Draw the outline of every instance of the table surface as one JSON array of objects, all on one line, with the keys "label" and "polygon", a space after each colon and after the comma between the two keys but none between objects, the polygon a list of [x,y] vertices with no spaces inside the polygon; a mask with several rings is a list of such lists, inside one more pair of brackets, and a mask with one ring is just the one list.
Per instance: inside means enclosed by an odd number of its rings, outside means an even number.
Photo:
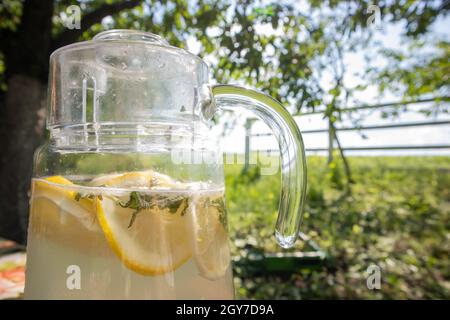
[{"label": "table surface", "polygon": [[24,247],[12,241],[0,238],[0,299],[17,299],[22,297],[23,295],[25,280],[25,271],[26,255]]}]

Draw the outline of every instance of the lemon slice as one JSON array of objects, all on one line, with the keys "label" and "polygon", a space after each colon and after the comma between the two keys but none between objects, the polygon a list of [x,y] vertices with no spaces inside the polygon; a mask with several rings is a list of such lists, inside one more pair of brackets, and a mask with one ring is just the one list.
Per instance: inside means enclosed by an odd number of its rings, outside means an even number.
[{"label": "lemon slice", "polygon": [[195,261],[201,275],[208,279],[213,280],[223,277],[228,269],[230,262],[230,250],[228,240],[228,233],[225,226],[222,224],[221,219],[225,209],[223,203],[218,202],[221,205],[211,205],[216,200],[222,201],[223,194],[219,194],[214,197],[212,196],[204,201],[200,201],[198,206],[193,211],[193,226],[195,238],[194,245],[194,253]]},{"label": "lemon slice", "polygon": [[143,188],[148,189],[170,187],[174,183],[170,177],[153,171],[140,171],[123,173],[119,173],[100,176],[95,178],[90,182],[90,186],[98,187],[99,186],[109,187],[132,188]]},{"label": "lemon slice", "polygon": [[71,181],[61,176],[53,176],[40,180],[34,180],[32,199],[32,213],[35,212],[34,215],[39,215],[39,218],[47,219],[48,223],[57,225],[60,224],[70,225],[76,223],[80,223],[89,230],[98,230],[96,222],[94,199],[81,198],[76,201],[76,192],[72,191],[74,189],[66,186],[75,186]]},{"label": "lemon slice", "polygon": [[[70,248],[85,253],[93,249],[93,244],[101,244],[105,242],[102,232],[97,222],[97,218],[95,212],[95,199],[75,199],[77,192],[77,186],[70,181],[60,176],[55,176],[46,178],[33,180],[30,214],[29,235],[32,243],[39,243],[42,241],[50,241],[64,248]],[[100,250],[98,246],[95,248],[101,252],[107,252],[107,250]]]},{"label": "lemon slice", "polygon": [[[124,208],[123,204],[130,200],[131,191],[129,195],[121,196],[103,195],[101,200],[97,205],[97,214],[99,223],[110,246],[126,267],[138,273],[145,275],[159,275],[174,271],[188,260],[192,255],[192,230],[185,211],[188,210],[187,199],[183,200],[175,211],[167,205],[162,205],[140,210],[130,227],[130,220],[136,210],[132,208]],[[103,179],[100,184],[112,187],[130,187],[147,186],[151,179],[157,176],[161,179],[161,175],[157,175],[153,172],[133,172]],[[166,197],[163,193],[152,192],[150,196]],[[168,184],[170,180],[166,178],[164,183]],[[172,193],[167,197],[175,197]],[[94,183],[100,183],[100,178]]]},{"label": "lemon slice", "polygon": [[170,213],[168,209],[148,209],[140,211],[131,227],[129,227],[131,217],[135,210],[121,207],[114,199],[104,196],[102,201],[97,206],[98,220],[108,242],[115,253],[127,267],[136,272],[145,275],[158,275],[173,271],[179,267],[192,256],[192,248],[189,224],[186,217],[176,213]]}]

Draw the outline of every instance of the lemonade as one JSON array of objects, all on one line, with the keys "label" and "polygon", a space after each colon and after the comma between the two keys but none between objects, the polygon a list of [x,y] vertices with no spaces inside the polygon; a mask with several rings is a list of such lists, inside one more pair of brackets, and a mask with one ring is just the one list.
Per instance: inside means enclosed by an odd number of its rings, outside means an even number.
[{"label": "lemonade", "polygon": [[28,249],[25,298],[30,299],[230,299],[234,298],[223,188],[200,182],[184,183],[153,171],[140,171],[98,176],[90,180],[58,176],[34,179],[32,185],[31,210],[28,237]]}]

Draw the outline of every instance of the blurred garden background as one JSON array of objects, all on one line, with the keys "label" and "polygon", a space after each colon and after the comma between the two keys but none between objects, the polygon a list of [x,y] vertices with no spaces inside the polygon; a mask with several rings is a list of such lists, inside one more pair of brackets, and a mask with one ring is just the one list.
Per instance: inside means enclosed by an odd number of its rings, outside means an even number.
[{"label": "blurred garden background", "polygon": [[[297,1],[210,1],[206,0],[136,1],[3,0],[0,4],[0,157],[0,237],[25,243],[33,152],[45,139],[46,96],[49,54],[56,48],[81,40],[88,40],[102,30],[115,28],[145,30],[161,35],[173,45],[182,47],[202,57],[209,63],[212,83],[235,83],[254,87],[278,99],[296,118],[302,131],[310,131],[314,137],[305,136],[308,159],[308,187],[302,238],[295,249],[286,251],[278,248],[272,234],[278,209],[280,173],[266,175],[261,172],[268,161],[255,161],[245,166],[243,161],[225,166],[227,195],[237,298],[284,299],[346,298],[375,299],[450,299],[450,115],[450,41],[449,1],[384,0],[378,1],[301,0]],[[246,116],[223,114],[216,118],[215,132],[224,135],[224,148],[227,153],[239,153],[239,157],[257,159],[258,151],[276,149],[276,141],[256,141],[266,133],[266,128]],[[371,291],[367,285],[368,269],[373,264],[381,269],[381,287]],[[376,133],[372,133],[375,126],[385,126]]]},{"label": "blurred garden background", "polygon": [[[350,157],[349,161],[353,171],[352,193],[348,194],[343,184],[344,171],[341,162],[327,167],[326,158],[311,156],[308,160],[308,184],[307,203],[302,231],[326,253],[326,257],[322,262],[289,256],[268,263],[258,259],[256,264],[247,263],[263,255],[281,252],[273,238],[273,227],[277,214],[279,195],[279,175],[260,176],[256,166],[250,167],[248,175],[239,175],[243,167],[227,166],[226,188],[234,257],[244,257],[242,263],[235,263],[236,289],[238,298],[312,299],[449,299],[449,261],[450,166],[448,157]],[[367,286],[368,267],[373,264],[381,268],[381,290],[369,290]],[[295,251],[299,252],[312,251],[304,242],[299,241]]]}]

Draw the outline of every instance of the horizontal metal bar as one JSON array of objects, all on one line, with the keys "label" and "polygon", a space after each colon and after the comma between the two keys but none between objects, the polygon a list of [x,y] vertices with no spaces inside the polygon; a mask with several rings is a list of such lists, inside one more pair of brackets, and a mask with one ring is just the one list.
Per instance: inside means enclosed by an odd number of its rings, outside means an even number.
[{"label": "horizontal metal bar", "polygon": [[[443,125],[450,124],[450,120],[444,120],[440,121],[434,121],[412,122],[395,124],[377,125],[368,126],[354,127],[348,127],[336,128],[336,131],[341,131],[364,130],[370,130],[379,129],[394,128],[411,127],[424,126]],[[323,129],[301,130],[302,134],[321,133],[328,132],[328,127],[327,129]],[[270,133],[261,133],[257,134],[251,134],[250,136],[256,137],[271,136],[273,135]]]},{"label": "horizontal metal bar", "polygon": [[273,136],[273,134],[271,133],[260,133],[258,134],[251,134],[248,136],[253,137],[260,137],[269,136]]},{"label": "horizontal metal bar", "polygon": [[[344,147],[343,150],[346,151],[356,151],[385,150],[404,150],[437,149],[450,149],[450,145],[427,145],[419,146],[409,145],[404,146],[386,146],[364,147]],[[328,151],[328,148],[307,148],[304,150],[312,152],[324,151]],[[277,149],[269,149],[265,150],[253,150],[252,152],[264,151],[270,153],[277,153],[280,151]]]},{"label": "horizontal metal bar", "polygon": [[[450,101],[450,97],[444,96],[444,97],[410,100],[402,102],[390,102],[371,105],[364,105],[356,107],[348,107],[337,110],[343,112],[351,112],[359,110],[368,109],[374,109],[388,107],[396,107],[403,106],[411,104],[417,104],[424,103],[433,102],[437,100],[441,100],[446,102]],[[294,116],[304,116],[324,113],[324,110],[313,111],[309,112],[292,114]]]},{"label": "horizontal metal bar", "polygon": [[[377,147],[344,147],[343,150],[346,151],[355,151],[362,150],[360,151],[368,150],[366,151],[375,150],[419,150],[424,149],[422,150],[429,149],[450,149],[450,145],[431,145],[417,146],[413,146],[409,145],[411,146],[391,146],[381,147],[383,146]],[[307,149],[307,151],[326,151],[329,149],[327,148],[318,148],[314,149]]]},{"label": "horizontal metal bar", "polygon": [[[355,107],[347,107],[337,110],[344,113],[351,112],[359,110],[368,109],[374,109],[388,107],[396,107],[403,106],[411,104],[419,104],[424,103],[433,102],[437,100],[441,100],[445,102],[450,102],[450,96],[445,96],[441,97],[423,99],[420,99],[404,101],[390,102],[383,103],[370,105],[363,105]],[[319,110],[315,111],[301,113],[296,113],[292,116],[305,116],[324,113],[325,110]],[[249,118],[250,122],[251,121],[259,120],[256,118]]]},{"label": "horizontal metal bar", "polygon": [[[343,127],[334,129],[337,131],[342,131],[365,130],[374,130],[378,129],[397,128],[409,127],[426,126],[441,125],[450,124],[450,120],[444,120],[442,121],[430,121],[416,122],[412,122],[393,124],[378,125],[374,125],[355,127]],[[315,129],[313,130],[305,130],[301,133],[313,133],[328,132],[328,129]]]}]

